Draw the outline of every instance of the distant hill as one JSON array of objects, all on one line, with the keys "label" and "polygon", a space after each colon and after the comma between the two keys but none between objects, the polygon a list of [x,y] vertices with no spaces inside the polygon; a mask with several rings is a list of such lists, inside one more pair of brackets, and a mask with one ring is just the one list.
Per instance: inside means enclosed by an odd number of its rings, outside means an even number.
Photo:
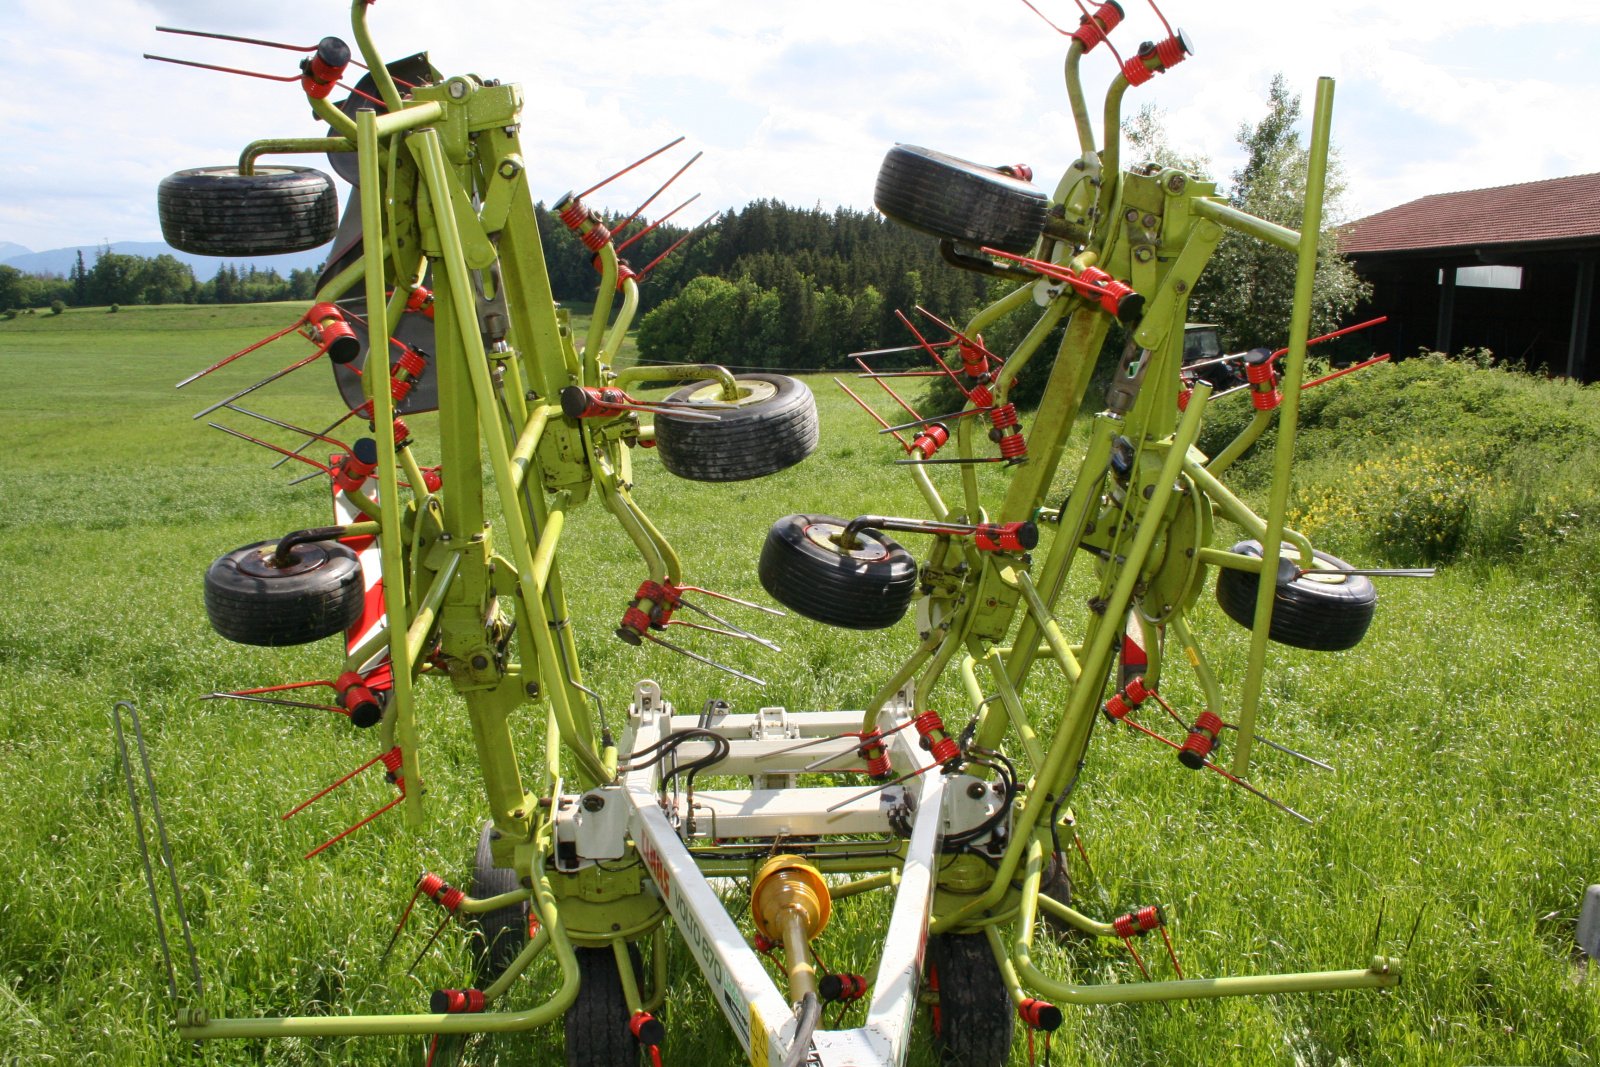
[{"label": "distant hill", "polygon": [[[166,253],[191,266],[198,281],[208,281],[227,263],[245,271],[252,265],[261,270],[273,269],[286,278],[293,269],[319,268],[328,251],[327,246],[307,252],[286,255],[239,258],[220,258],[179,252],[163,242],[122,242],[110,243],[111,252],[150,258]],[[0,241],[0,262],[29,274],[69,275],[80,250],[87,265],[92,266],[101,245],[73,246],[32,253],[22,245]]]}]

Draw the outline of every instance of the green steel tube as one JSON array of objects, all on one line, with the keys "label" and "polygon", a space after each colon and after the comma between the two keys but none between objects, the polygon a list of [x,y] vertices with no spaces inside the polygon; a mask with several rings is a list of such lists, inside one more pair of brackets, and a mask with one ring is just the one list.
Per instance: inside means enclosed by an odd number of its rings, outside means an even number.
[{"label": "green steel tube", "polygon": [[[1269,537],[1267,521],[1257,515],[1218,479],[1191,457],[1184,461],[1183,468],[1203,494],[1220,508],[1223,515],[1265,546],[1271,543],[1288,542],[1299,549],[1301,566],[1310,566],[1313,559],[1311,542],[1304,535],[1290,528],[1280,526],[1277,542]],[[1246,570],[1254,568],[1222,563],[1214,556],[1205,557],[1211,562]],[[1202,552],[1214,551],[1203,548]]]},{"label": "green steel tube", "polygon": [[[496,484],[501,493],[502,511],[518,572],[518,591],[532,630],[531,637],[540,659],[549,664],[560,663],[540,593],[533,581],[532,549],[522,507],[512,489],[514,478],[507,436],[495,410],[494,395],[467,278],[450,276],[464,270],[464,255],[454,214],[446,209],[436,214],[448,284],[466,365]],[[554,685],[548,695],[564,742],[577,760],[589,786],[606,780],[607,775],[584,722],[577,721],[565,685]],[[436,130],[421,130],[413,138],[421,148],[417,155],[426,182],[437,203],[447,203],[450,178]]]},{"label": "green steel tube", "polygon": [[240,156],[239,171],[242,175],[254,174],[254,163],[260,156],[270,154],[305,154],[335,152],[352,152],[356,150],[354,141],[349,137],[332,137],[328,138],[295,138],[258,140],[246,146]]},{"label": "green steel tube", "polygon": [[1079,301],[1066,291],[1060,296],[1051,301],[1005,363],[1005,372],[994,389],[995,405],[1000,406],[1008,402],[1011,384],[1023,370],[1072,305]]},{"label": "green steel tube", "polygon": [[630,1016],[643,1010],[643,1000],[635,974],[626,942],[619,938],[610,942],[622,988],[624,1000]]},{"label": "green steel tube", "polygon": [[[412,686],[416,666],[407,641],[406,588],[396,449],[393,433],[388,430],[394,419],[394,406],[388,385],[388,374],[366,376],[362,381],[373,404],[373,423],[383,429],[376,434],[379,458],[378,472],[382,529],[379,538],[382,573],[395,578],[384,583],[384,600],[393,684],[392,717],[403,761],[401,771],[406,782],[404,810],[408,824],[419,825],[422,817],[423,792]],[[376,114],[370,110],[360,110],[357,116],[358,169],[363,186],[371,191],[380,188]],[[367,308],[383,307],[386,297],[382,253],[364,256]],[[383,239],[384,229],[381,197],[362,197],[363,241],[376,251]],[[368,351],[387,353],[390,343],[385,317],[373,314],[368,320]],[[387,372],[387,361],[378,364]]]},{"label": "green steel tube", "polygon": [[1004,659],[992,648],[983,659],[987,666],[1007,715],[1024,747],[1030,767],[1038,767],[1043,760],[1043,749],[1029,721],[1019,695],[1004,668]]},{"label": "green steel tube", "polygon": [[1129,87],[1126,77],[1119,72],[1113,79],[1107,90],[1104,102],[1105,143],[1101,155],[1102,186],[1096,204],[1096,250],[1102,255],[1110,245],[1112,237],[1117,231],[1116,220],[1110,218],[1113,197],[1120,187],[1121,105],[1123,97]]},{"label": "green steel tube", "polygon": [[330,302],[344,295],[356,281],[365,277],[366,258],[364,253],[337,274],[318,290],[312,302]]},{"label": "green steel tube", "polygon": [[597,254],[601,265],[601,278],[581,359],[583,364],[583,385],[597,386],[603,384],[598,377],[597,370],[600,354],[603,350],[607,325],[617,288],[618,260],[614,246],[608,241]]},{"label": "green steel tube", "polygon": [[1080,63],[1084,50],[1081,41],[1074,39],[1066,56],[1064,73],[1066,88],[1081,150],[1086,155],[1095,152],[1094,135],[1081,80]]},{"label": "green steel tube", "polygon": [[1071,650],[1068,642],[1050,612],[1041,599],[1030,577],[1024,572],[1018,572],[1018,585],[1026,602],[1029,614],[1034,619],[1059,666],[1070,681],[1076,683],[1082,675],[1082,668]]},{"label": "green steel tube", "polygon": [[[1288,349],[1285,359],[1273,482],[1262,543],[1264,556],[1272,556],[1284,535],[1310,322],[1314,280],[1325,190],[1334,86],[1331,77],[1318,79],[1306,181],[1306,192]],[[1233,772],[1242,778],[1247,774],[1253,741],[1253,729],[1259,709],[1269,630],[1277,587],[1276,582],[1260,580],[1251,643],[1236,732]],[[1303,549],[1301,565],[1311,565]]]},{"label": "green steel tube", "polygon": [[622,281],[623,304],[610,330],[602,354],[602,361],[609,366],[613,364],[630,327],[639,305],[639,291],[637,283],[632,277]]},{"label": "green steel tube", "polygon": [[879,712],[917,672],[942,644],[948,631],[943,629],[936,629],[913,653],[887,682],[881,685],[864,712],[861,728],[863,732],[873,729]]},{"label": "green steel tube", "polygon": [[1206,710],[1220,715],[1222,707],[1220,686],[1201,652],[1184,614],[1181,610],[1169,620],[1168,626],[1179,642],[1185,657],[1190,664],[1203,695]]},{"label": "green steel tube", "polygon": [[346,114],[324,99],[310,98],[310,103],[315,114],[346,138],[354,141],[357,136],[357,124]]},{"label": "green steel tube", "polygon": [[1206,464],[1206,470],[1219,475],[1229,467],[1252,446],[1258,441],[1275,417],[1275,412],[1256,410],[1251,421],[1232,442]]},{"label": "green steel tube", "polygon": [[534,935],[500,975],[484,991],[486,1001],[492,1004],[505,994],[526,969],[548,945],[550,939],[548,931],[541,924]]},{"label": "green steel tube", "polygon": [[635,381],[658,381],[663,380],[713,378],[722,385],[725,399],[730,401],[738,399],[738,384],[726,367],[714,364],[670,364],[666,365],[635,366],[623,369],[617,373],[614,385],[623,388]]},{"label": "green steel tube", "polygon": [[1195,199],[1188,202],[1195,215],[1287,250],[1298,251],[1300,234],[1290,229],[1267,221],[1239,210],[1223,202],[1203,199]]},{"label": "green steel tube", "polygon": [[1072,754],[1083,745],[1099,694],[1100,667],[1108,663],[1112,643],[1121,633],[1120,622],[1140,576],[1142,564],[1163,524],[1152,519],[1163,514],[1171,497],[1183,457],[1198,433],[1211,388],[1207,383],[1199,384],[1179,423],[1150,497],[1145,519],[1140,524],[1107,604],[1107,619],[1114,617],[1120,624],[1095,626],[1081,661],[1092,684],[1075,683],[1043,766],[1039,769],[1013,827],[1012,838],[1000,860],[992,886],[982,894],[932,923],[930,932],[939,933],[961,925],[963,920],[997,904],[1003,897],[1037,821],[1050,804]]},{"label": "green steel tube", "polygon": [[416,663],[422,658],[428,638],[432,632],[439,608],[453,581],[461,563],[461,554],[452,552],[447,563],[435,575],[426,593],[416,607],[416,611],[405,634],[406,658],[404,662]]},{"label": "green steel tube", "polygon": [[513,490],[519,490],[523,487],[533,455],[536,451],[555,408],[548,405],[540,405],[533,410],[510,453],[510,461],[513,467]]},{"label": "green steel tube", "polygon": [[830,887],[829,894],[833,900],[843,899],[864,893],[897,886],[902,876],[898,870],[890,870],[882,873],[865,877],[834,887]]},{"label": "green steel tube", "polygon": [[962,332],[968,337],[974,338],[990,325],[1028,303],[1032,298],[1034,283],[1027,282],[982,309],[967,322]]},{"label": "green steel tube", "polygon": [[[372,40],[366,19],[367,9],[372,0],[352,0],[351,15],[352,32],[360,52],[386,106],[390,112],[396,112],[404,108],[404,102],[393,79]],[[369,307],[377,306],[369,303]]]},{"label": "green steel tube", "polygon": [[[539,540],[534,552],[532,565],[534,583],[541,588],[547,587],[550,571],[555,561],[557,548],[565,525],[567,500],[563,499],[550,508],[543,524]],[[570,496],[564,493],[563,497]]]}]

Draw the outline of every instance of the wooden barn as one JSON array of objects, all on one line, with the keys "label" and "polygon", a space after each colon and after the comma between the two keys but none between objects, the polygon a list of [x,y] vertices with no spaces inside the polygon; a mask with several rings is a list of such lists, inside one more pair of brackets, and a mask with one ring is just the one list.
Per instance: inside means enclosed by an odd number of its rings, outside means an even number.
[{"label": "wooden barn", "polygon": [[1498,359],[1586,381],[1600,380],[1600,330],[1593,321],[1597,261],[1600,257],[1600,172],[1478,190],[1433,194],[1358,220],[1341,230],[1340,248],[1374,289],[1368,310],[1391,317],[1371,343],[1400,357],[1424,349],[1454,352],[1477,347],[1491,349]]}]

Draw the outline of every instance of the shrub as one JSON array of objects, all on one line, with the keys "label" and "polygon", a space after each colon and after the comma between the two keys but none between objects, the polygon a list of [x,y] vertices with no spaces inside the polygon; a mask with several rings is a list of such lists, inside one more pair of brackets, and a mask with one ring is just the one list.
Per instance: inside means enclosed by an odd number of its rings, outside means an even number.
[{"label": "shrub", "polygon": [[55,299],[50,302],[49,308],[52,315],[61,315],[66,309],[66,305],[62,299]]},{"label": "shrub", "polygon": [[1,312],[0,313],[0,320],[10,321],[16,318],[18,314],[17,310],[12,308],[8,308]]},{"label": "shrub", "polygon": [[108,308],[108,313],[118,313],[120,310],[120,305],[113,303]]},{"label": "shrub", "polygon": [[1290,522],[1308,534],[1364,544],[1368,550],[1403,566],[1453,561],[1466,545],[1475,491],[1483,473],[1452,453],[1450,445],[1412,442],[1397,449],[1384,450],[1344,471],[1337,466],[1300,489]]}]

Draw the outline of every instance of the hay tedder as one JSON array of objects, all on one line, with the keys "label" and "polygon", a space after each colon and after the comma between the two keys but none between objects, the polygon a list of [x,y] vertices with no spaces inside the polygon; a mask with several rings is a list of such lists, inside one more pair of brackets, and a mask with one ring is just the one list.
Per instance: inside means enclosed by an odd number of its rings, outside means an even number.
[{"label": "hay tedder", "polygon": [[[1080,64],[1124,19],[1107,1],[1069,30],[1065,72],[1080,148],[1052,195],[1041,193],[1024,166],[992,168],[903,144],[887,154],[874,197],[886,216],[936,237],[951,264],[1012,280],[1008,294],[959,325],[913,308],[909,339],[964,398],[956,413],[884,426],[927,508],[922,517],[790,515],[772,525],[758,564],[763,587],[791,612],[846,630],[886,629],[913,611],[916,635],[860,711],[695,704],[648,681],[584,678],[573,628],[586,622],[632,643],[689,653],[663,634],[686,613],[724,638],[761,639],[727,618],[759,607],[704,590],[632,495],[634,449],[653,446],[668,472],[710,483],[758,477],[799,463],[818,442],[814,399],[796,379],[699,365],[649,369],[690,383],[660,401],[635,398],[645,372],[615,366],[645,275],[618,256],[623,230],[569,195],[553,211],[594,259],[600,288],[585,338],[552,299],[520,135],[518,86],[434,71],[425,54],[385,64],[355,0],[351,21],[364,76],[341,106],[329,100],[354,57],[337,37],[304,48],[298,81],[328,136],[252,142],[236,165],[176,173],[159,191],[164,233],[177,248],[233,257],[335,244],[312,308],[274,337],[300,334],[313,347],[291,366],[332,364],[342,417],[313,433],[244,406],[257,384],[205,409],[299,433],[291,455],[331,484],[335,521],[226,553],[206,573],[206,610],[224,638],[271,647],[345,634],[345,655],[329,679],[213,695],[335,709],[366,730],[408,823],[422,820],[427,767],[418,743],[416,687],[432,680],[454,686],[469,722],[488,808],[470,893],[423,874],[412,902],[480,927],[480,971],[401,1014],[217,1018],[173,979],[179,1033],[194,1040],[342,1035],[459,1035],[526,1030],[565,1019],[569,1065],[630,1065],[662,1046],[668,927],[676,927],[751,1064],[903,1064],[920,1003],[932,1003],[932,1043],[945,1063],[1006,1064],[1018,1026],[1048,1035],[1072,1006],[1394,986],[1400,963],[1383,955],[1353,970],[1085,985],[1056,979],[1036,966],[1031,945],[1045,926],[1129,943],[1152,932],[1171,945],[1160,906],[1093,918],[1071,905],[1064,855],[1075,837],[1070,802],[1098,721],[1159,737],[1187,768],[1212,771],[1299,817],[1246,781],[1268,642],[1335,651],[1359,642],[1375,610],[1371,581],[1286,527],[1289,479],[1307,341],[1333,92],[1325,79],[1316,93],[1303,227],[1297,232],[1235,211],[1208,182],[1170,168],[1122,168],[1118,134],[1123,94],[1186,59],[1188,40],[1172,31],[1117,62],[1097,143],[1080,78]],[[1239,357],[1254,417],[1235,442],[1210,458],[1195,447],[1214,387],[1181,366],[1187,299],[1226,228],[1298,254],[1296,297],[1287,350]],[[585,621],[561,581],[568,514],[593,497],[621,525],[640,557],[642,581]],[[1236,693],[1223,691],[1189,619],[1211,575],[1224,612],[1251,630],[1249,660]],[[836,973],[823,966],[830,913],[876,895],[882,944],[867,974]],[[1102,346],[1115,323],[1128,338],[1064,498],[1047,500]],[[1224,486],[1227,468],[1275,424],[1276,472],[1264,516]],[[342,219],[330,177],[265,161],[272,154],[325,152],[354,188]],[[1009,394],[1033,360],[1051,361],[1041,405],[1027,421]],[[1160,684],[1173,671],[1191,672],[1203,706],[1181,715]],[[1012,351],[992,352],[982,338],[1010,316],[1030,317]],[[1058,673],[1063,699],[1039,707],[1027,690],[1034,669]],[[955,672],[968,706],[934,708],[935,683]],[[602,691],[632,692],[622,719],[607,719]],[[1218,519],[1238,525],[1251,540],[1214,547]],[[821,1025],[823,1007],[850,1003],[849,1029]],[[438,454],[426,457],[407,423],[424,417]],[[141,789],[126,740],[121,745],[136,813]],[[893,391],[888,378],[861,354],[864,376]]]}]

